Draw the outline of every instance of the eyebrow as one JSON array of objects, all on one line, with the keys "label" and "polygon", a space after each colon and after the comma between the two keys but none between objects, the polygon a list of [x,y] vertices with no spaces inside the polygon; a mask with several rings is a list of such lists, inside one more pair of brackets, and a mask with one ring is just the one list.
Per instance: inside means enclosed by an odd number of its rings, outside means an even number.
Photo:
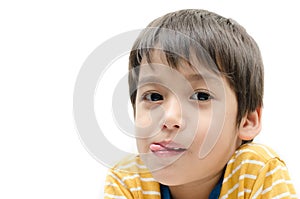
[{"label": "eyebrow", "polygon": [[143,85],[141,84],[152,83],[162,83],[162,81],[158,78],[156,76],[150,75],[151,76],[140,77],[142,78],[138,80],[138,84]]},{"label": "eyebrow", "polygon": [[[203,82],[210,81],[214,81],[215,83],[221,81],[218,78],[212,75],[208,74],[190,74],[192,75],[188,75],[186,79],[187,80],[190,82],[199,81],[205,81]],[[152,83],[156,83],[161,84],[163,83],[161,79],[156,76],[152,75],[147,75],[149,76],[140,77],[142,78],[138,80],[138,84],[140,85]]]},{"label": "eyebrow", "polygon": [[218,78],[212,75],[208,74],[190,74],[192,75],[188,75],[187,78],[189,81],[194,81],[205,80],[203,81],[208,80],[218,80]]}]

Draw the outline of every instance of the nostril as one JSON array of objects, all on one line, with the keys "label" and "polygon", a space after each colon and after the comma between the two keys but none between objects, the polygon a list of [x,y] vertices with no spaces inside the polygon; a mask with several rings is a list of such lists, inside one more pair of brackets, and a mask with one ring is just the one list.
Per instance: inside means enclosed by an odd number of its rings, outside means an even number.
[{"label": "nostril", "polygon": [[174,128],[180,128],[180,126],[178,125],[174,125]]},{"label": "nostril", "polygon": [[163,127],[167,129],[177,129],[181,128],[180,125],[175,124],[175,125],[164,124]]}]

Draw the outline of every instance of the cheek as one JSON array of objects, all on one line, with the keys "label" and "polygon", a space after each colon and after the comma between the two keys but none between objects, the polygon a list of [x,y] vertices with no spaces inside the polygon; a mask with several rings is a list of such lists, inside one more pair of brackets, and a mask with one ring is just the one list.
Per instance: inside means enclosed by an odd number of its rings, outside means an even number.
[{"label": "cheek", "polygon": [[149,126],[151,123],[151,118],[149,112],[145,110],[139,105],[138,104],[136,108],[135,119],[135,125],[142,128],[145,127]]},{"label": "cheek", "polygon": [[211,109],[203,110],[204,109],[200,110],[198,117],[198,127],[197,134],[201,134],[202,137],[207,135],[212,126],[215,119],[213,117],[213,111]]},{"label": "cheek", "polygon": [[223,160],[223,163],[229,160],[229,159],[239,145],[240,143],[238,137],[238,131],[235,124],[236,124],[235,120],[236,116],[236,114],[235,110],[231,111],[228,111],[224,120],[223,127],[219,138],[214,148],[214,153],[216,157],[220,157],[220,161]]},{"label": "cheek", "polygon": [[155,125],[158,125],[158,123],[163,116],[163,110],[158,106],[154,108],[150,108],[146,105],[143,104],[145,103],[140,103],[136,108],[136,114],[135,121],[135,125],[141,128],[148,128]]},{"label": "cheek", "polygon": [[137,106],[136,110],[135,123],[135,131],[137,138],[141,138],[146,139],[151,138],[156,135],[160,133],[163,122],[163,113],[164,113],[162,108],[158,106],[154,109],[149,109],[142,106],[144,105],[139,105],[141,106]]},{"label": "cheek", "polygon": [[[205,143],[204,143],[206,138],[207,139],[209,135],[209,131],[211,123],[210,111],[203,112],[203,110],[198,116],[198,121],[193,142],[192,143],[190,152],[199,154],[199,152]],[[192,129],[190,129],[190,131],[195,131]]]},{"label": "cheek", "polygon": [[137,147],[139,153],[147,153],[149,151],[148,148],[148,142],[144,139],[136,139]]},{"label": "cheek", "polygon": [[136,107],[135,118],[135,133],[137,148],[139,153],[144,153],[148,152],[147,145],[148,147],[148,139],[147,139],[151,133],[151,131],[149,127],[151,126],[152,120],[148,111],[144,110],[144,109],[137,105]]},{"label": "cheek", "polygon": [[194,151],[198,151],[198,156],[200,159],[204,159],[215,151],[216,147],[219,150],[226,150],[226,146],[224,149],[219,143],[231,143],[234,141],[235,127],[232,118],[236,118],[231,116],[233,113],[224,112],[227,110],[223,108],[223,109],[217,108],[219,109],[212,109],[200,112],[199,118],[197,134],[196,139],[194,142]]}]

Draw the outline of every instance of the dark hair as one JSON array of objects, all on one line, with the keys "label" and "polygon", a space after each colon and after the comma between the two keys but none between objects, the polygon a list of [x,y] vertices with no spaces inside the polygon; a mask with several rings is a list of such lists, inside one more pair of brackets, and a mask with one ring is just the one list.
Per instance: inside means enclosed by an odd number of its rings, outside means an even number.
[{"label": "dark hair", "polygon": [[192,52],[196,52],[196,57],[207,67],[224,75],[226,79],[236,95],[238,106],[238,112],[236,120],[237,125],[239,125],[243,116],[249,112],[254,111],[257,107],[261,107],[263,103],[263,64],[259,48],[254,40],[241,25],[231,19],[225,18],[217,14],[205,10],[191,9],[175,11],[165,15],[152,21],[141,33],[135,42],[131,51],[129,59],[129,85],[131,102],[135,110],[136,92],[139,72],[139,68],[142,59],[146,58],[149,63],[151,63],[151,52],[159,46],[163,51],[170,66],[177,68],[181,59],[189,60]]}]

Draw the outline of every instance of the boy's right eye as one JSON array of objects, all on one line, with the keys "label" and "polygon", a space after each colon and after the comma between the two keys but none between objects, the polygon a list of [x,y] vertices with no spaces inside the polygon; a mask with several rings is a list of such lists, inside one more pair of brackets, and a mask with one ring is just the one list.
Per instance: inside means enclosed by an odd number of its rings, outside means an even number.
[{"label": "boy's right eye", "polygon": [[144,95],[143,98],[144,100],[151,101],[155,101],[153,102],[163,100],[163,96],[161,94],[157,93],[148,93]]}]

